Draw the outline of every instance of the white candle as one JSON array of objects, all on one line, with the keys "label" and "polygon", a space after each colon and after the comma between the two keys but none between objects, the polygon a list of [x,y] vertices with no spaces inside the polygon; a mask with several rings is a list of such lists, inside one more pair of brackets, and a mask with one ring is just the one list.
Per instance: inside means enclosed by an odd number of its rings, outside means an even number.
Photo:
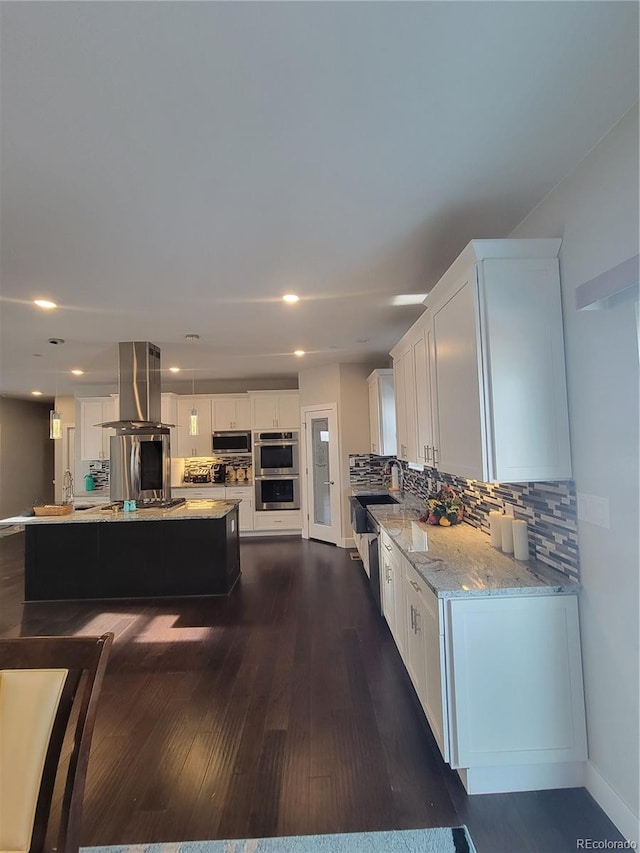
[{"label": "white candle", "polygon": [[502,543],[501,528],[501,523],[502,515],[498,510],[489,512],[490,537],[491,545],[496,548],[500,548]]},{"label": "white candle", "polygon": [[501,525],[502,551],[508,554],[512,554],[514,549],[513,536],[513,522],[514,520],[512,516],[504,515],[501,518]]},{"label": "white candle", "polygon": [[523,520],[514,520],[512,524],[514,555],[515,559],[525,561],[529,559],[529,547],[527,527],[527,523]]}]

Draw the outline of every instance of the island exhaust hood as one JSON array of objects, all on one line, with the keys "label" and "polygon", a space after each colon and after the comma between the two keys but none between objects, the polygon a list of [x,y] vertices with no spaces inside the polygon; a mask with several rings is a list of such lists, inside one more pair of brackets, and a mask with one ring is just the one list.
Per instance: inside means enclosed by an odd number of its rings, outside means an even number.
[{"label": "island exhaust hood", "polygon": [[161,393],[160,348],[149,342],[119,342],[119,354],[118,383],[120,420],[100,424],[104,428],[114,428],[120,432],[127,430],[141,431],[151,429],[165,431],[174,424],[161,424]]}]

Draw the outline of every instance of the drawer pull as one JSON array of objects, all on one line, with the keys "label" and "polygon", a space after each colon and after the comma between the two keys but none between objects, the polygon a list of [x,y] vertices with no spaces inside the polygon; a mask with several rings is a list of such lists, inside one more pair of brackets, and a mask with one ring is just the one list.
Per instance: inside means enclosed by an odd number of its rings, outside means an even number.
[{"label": "drawer pull", "polygon": [[392,547],[383,543],[384,546],[387,551],[392,551]]},{"label": "drawer pull", "polygon": [[421,591],[421,587],[417,584],[414,581],[410,580],[410,583],[416,592],[420,593]]}]

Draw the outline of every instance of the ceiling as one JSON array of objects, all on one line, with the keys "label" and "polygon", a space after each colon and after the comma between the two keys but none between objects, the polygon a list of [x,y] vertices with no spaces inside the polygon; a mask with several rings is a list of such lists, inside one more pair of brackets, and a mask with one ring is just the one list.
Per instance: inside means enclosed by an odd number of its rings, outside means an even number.
[{"label": "ceiling", "polygon": [[[177,365],[190,388],[208,380],[295,377],[299,369],[338,362],[386,363],[388,351],[419,314],[419,306],[393,305],[395,296],[425,293],[471,238],[506,236],[638,100],[638,3],[607,2],[283,2],[54,2],[1,4],[0,394],[25,397],[36,388],[49,395],[116,383],[118,340],[149,340],[161,347],[163,371]],[[31,304],[38,296],[53,299],[60,307],[46,312]],[[282,303],[281,294],[294,291],[301,299],[295,306]],[[195,345],[184,341],[189,332],[201,336]],[[77,379],[68,372],[77,366],[86,372]]]}]

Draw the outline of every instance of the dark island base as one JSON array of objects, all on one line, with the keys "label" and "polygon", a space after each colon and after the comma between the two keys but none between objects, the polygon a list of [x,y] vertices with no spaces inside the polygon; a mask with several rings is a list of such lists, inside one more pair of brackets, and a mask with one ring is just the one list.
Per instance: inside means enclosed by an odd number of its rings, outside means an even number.
[{"label": "dark island base", "polygon": [[25,527],[25,601],[104,599],[219,595],[229,595],[240,575],[238,509],[234,507],[224,518],[145,521],[68,523],[33,525]]}]

